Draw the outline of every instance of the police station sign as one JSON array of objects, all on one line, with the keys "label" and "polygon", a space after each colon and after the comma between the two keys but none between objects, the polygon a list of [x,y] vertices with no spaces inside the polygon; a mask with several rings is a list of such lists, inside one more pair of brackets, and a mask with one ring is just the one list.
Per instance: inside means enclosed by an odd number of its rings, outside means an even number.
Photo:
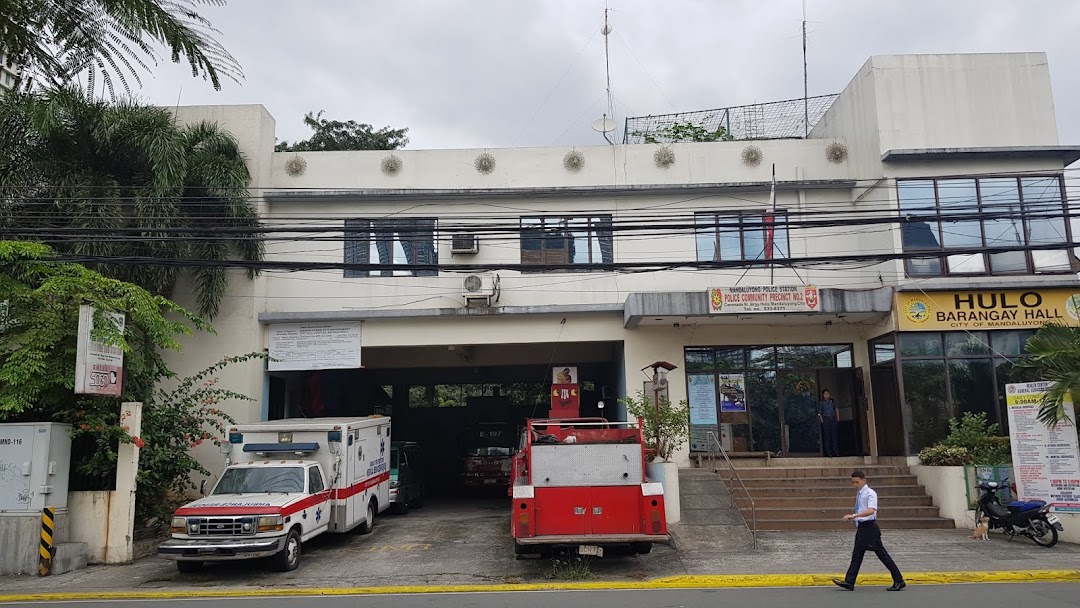
[{"label": "police station sign", "polygon": [[990,330],[1001,329],[1037,328],[1049,322],[1080,327],[1080,289],[1027,290],[913,292],[896,293],[895,302],[899,330],[904,331]]},{"label": "police station sign", "polygon": [[811,285],[759,285],[757,286],[738,286],[727,288],[713,288],[708,291],[709,307],[710,314],[784,313],[800,313],[819,312],[821,303],[818,287]]}]

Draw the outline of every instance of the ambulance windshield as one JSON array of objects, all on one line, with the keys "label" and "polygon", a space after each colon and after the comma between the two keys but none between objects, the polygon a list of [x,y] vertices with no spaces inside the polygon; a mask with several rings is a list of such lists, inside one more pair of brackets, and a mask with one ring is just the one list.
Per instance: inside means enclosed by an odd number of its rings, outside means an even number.
[{"label": "ambulance windshield", "polygon": [[213,492],[214,495],[233,494],[266,493],[303,493],[305,488],[305,475],[302,467],[235,467],[226,470]]}]

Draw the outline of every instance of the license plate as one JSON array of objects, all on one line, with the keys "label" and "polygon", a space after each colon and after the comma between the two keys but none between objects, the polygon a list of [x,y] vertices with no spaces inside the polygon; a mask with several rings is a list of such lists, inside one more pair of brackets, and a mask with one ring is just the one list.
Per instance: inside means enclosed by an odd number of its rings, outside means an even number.
[{"label": "license plate", "polygon": [[1060,522],[1060,520],[1056,515],[1050,514],[1047,517],[1047,522],[1051,524],[1056,524]]},{"label": "license plate", "polygon": [[603,557],[603,548],[598,546],[589,546],[583,545],[578,547],[578,551],[579,555],[586,556]]},{"label": "license plate", "polygon": [[486,479],[482,481],[485,484],[494,484],[498,483],[498,479]]}]

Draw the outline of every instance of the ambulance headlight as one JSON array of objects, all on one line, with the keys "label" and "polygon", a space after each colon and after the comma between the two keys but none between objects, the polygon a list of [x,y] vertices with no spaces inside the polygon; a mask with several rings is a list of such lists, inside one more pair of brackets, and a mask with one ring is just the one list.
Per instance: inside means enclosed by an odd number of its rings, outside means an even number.
[{"label": "ambulance headlight", "polygon": [[187,519],[183,517],[174,517],[171,524],[171,533],[176,534],[185,534],[187,531]]},{"label": "ambulance headlight", "polygon": [[258,520],[258,533],[266,532],[279,531],[283,530],[283,518],[279,515],[272,515],[270,516],[260,516]]}]

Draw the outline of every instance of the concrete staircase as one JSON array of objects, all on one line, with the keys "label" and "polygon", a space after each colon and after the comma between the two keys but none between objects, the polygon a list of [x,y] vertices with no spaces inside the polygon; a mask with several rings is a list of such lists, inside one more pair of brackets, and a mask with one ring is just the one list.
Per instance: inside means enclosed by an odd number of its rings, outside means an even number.
[{"label": "concrete staircase", "polygon": [[679,469],[679,488],[681,507],[681,522],[668,527],[676,545],[680,549],[692,550],[698,547],[714,551],[718,548],[725,551],[740,552],[752,548],[753,544],[749,531],[738,508],[732,506],[731,497],[721,478],[708,469]]},{"label": "concrete staircase", "polygon": [[[755,505],[758,530],[849,530],[853,525],[842,521],[843,516],[854,511],[855,492],[850,480],[851,471],[858,468],[866,474],[870,486],[877,491],[879,498],[879,526],[888,529],[945,529],[954,527],[954,521],[940,517],[938,509],[905,464],[864,464],[862,459],[773,459],[767,463],[740,462],[735,465]],[[750,504],[738,483],[729,488],[735,493],[736,503],[747,522],[752,520]],[[730,471],[720,466],[718,474],[730,483]]]}]

